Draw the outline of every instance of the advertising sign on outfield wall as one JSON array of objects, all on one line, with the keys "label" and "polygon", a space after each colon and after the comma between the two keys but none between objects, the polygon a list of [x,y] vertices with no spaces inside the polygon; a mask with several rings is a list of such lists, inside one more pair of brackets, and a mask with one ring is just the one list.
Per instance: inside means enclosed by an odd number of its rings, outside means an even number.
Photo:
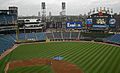
[{"label": "advertising sign on outfield wall", "polygon": [[82,28],[82,22],[66,22],[66,28]]}]

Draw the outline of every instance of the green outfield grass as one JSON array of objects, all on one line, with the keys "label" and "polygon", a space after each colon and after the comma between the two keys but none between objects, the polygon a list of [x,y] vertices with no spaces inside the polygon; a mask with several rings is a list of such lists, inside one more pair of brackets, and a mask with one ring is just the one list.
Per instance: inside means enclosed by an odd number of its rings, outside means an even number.
[{"label": "green outfield grass", "polygon": [[33,66],[29,67],[19,67],[12,70],[9,70],[8,73],[54,73],[51,68],[50,66]]},{"label": "green outfield grass", "polygon": [[[48,43],[42,43],[26,45],[22,45],[18,47],[11,53],[3,59],[0,63],[0,71],[3,71],[4,66],[5,62],[10,61],[18,60],[22,60],[34,58],[53,58],[55,56],[60,56],[64,57],[64,61],[70,62],[75,64],[85,72],[83,73],[120,73],[120,47],[113,46],[109,45],[95,43],[89,42],[55,42],[52,42]],[[19,73],[19,70],[21,71],[22,69],[17,69],[15,71],[17,70]],[[35,68],[35,72],[37,70],[36,66]],[[26,70],[29,70],[29,68],[26,68]],[[28,72],[24,72],[23,70],[23,73],[27,73]],[[33,68],[32,72],[34,70]],[[31,73],[29,71],[28,73]]]}]

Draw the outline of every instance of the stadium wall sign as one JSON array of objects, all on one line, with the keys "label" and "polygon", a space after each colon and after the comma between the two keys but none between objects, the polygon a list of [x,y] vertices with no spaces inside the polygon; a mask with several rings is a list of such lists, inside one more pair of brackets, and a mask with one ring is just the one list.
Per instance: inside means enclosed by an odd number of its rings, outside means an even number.
[{"label": "stadium wall sign", "polygon": [[66,22],[66,28],[74,28],[72,29],[77,28],[82,28],[82,22]]}]

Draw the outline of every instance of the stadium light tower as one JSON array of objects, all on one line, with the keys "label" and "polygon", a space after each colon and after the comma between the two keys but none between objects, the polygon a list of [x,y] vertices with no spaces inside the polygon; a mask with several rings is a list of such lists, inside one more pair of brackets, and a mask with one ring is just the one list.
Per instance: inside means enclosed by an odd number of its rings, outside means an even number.
[{"label": "stadium light tower", "polygon": [[66,16],[66,3],[64,2],[62,2],[62,16]]},{"label": "stadium light tower", "polygon": [[46,7],[45,2],[42,2],[42,22],[45,22],[46,18]]},{"label": "stadium light tower", "polygon": [[38,14],[39,19],[41,16],[39,11]]},{"label": "stadium light tower", "polygon": [[66,17],[66,3],[64,2],[62,2],[62,11],[60,13],[61,19],[60,20],[62,23],[61,27],[64,28],[66,23],[67,18]]}]

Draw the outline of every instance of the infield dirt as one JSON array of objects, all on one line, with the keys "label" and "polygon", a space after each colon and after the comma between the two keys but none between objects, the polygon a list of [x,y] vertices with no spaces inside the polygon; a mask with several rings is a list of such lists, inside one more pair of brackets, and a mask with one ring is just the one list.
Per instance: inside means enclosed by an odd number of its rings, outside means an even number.
[{"label": "infield dirt", "polygon": [[6,65],[9,70],[13,69],[17,67],[22,67],[35,66],[46,65],[50,65],[54,72],[55,73],[83,73],[83,71],[75,65],[65,61],[62,61],[49,59],[42,58],[44,59],[39,59],[35,58],[37,59],[23,60],[9,62],[9,65]]}]

